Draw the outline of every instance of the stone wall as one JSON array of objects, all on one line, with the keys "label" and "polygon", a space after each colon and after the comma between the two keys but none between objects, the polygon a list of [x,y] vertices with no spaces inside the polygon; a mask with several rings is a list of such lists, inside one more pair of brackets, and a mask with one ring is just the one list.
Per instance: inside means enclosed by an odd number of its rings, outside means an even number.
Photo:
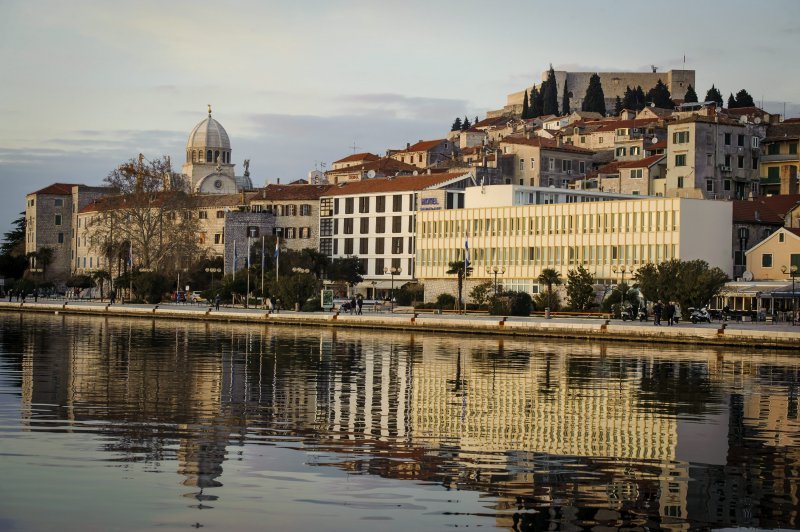
[{"label": "stone wall", "polygon": [[[224,231],[225,235],[224,258],[224,269],[225,275],[246,267],[248,242],[248,229],[253,229],[250,240],[251,245],[260,240],[263,235],[271,240],[275,219],[271,213],[261,212],[227,212],[225,218]],[[234,265],[234,242],[236,249],[236,257]],[[258,260],[260,265],[260,257],[252,259]],[[272,252],[268,248],[267,253]]]}]

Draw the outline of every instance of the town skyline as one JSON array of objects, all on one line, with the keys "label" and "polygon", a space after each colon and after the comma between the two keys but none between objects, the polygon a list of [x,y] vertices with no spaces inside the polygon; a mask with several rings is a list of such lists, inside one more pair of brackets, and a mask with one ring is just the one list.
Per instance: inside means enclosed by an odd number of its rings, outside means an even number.
[{"label": "town skyline", "polygon": [[[536,28],[540,36],[513,46],[524,25],[506,13],[526,9],[533,15],[545,5],[508,4],[503,12],[492,12],[470,2],[455,12],[434,5],[404,38],[386,37],[380,23],[392,10],[355,2],[333,7],[304,3],[290,8],[243,3],[229,21],[210,30],[204,22],[216,14],[211,4],[158,6],[148,3],[134,9],[86,2],[78,4],[81,17],[74,17],[58,4],[28,4],[8,2],[1,64],[11,73],[1,106],[5,119],[0,127],[0,169],[9,193],[0,199],[0,224],[6,229],[21,210],[24,194],[53,182],[99,184],[115,166],[141,152],[151,159],[168,154],[179,167],[189,128],[203,118],[207,103],[232,135],[232,161],[240,172],[243,159],[250,159],[254,186],[300,179],[322,162],[329,164],[355,150],[380,154],[420,139],[443,138],[455,116],[484,117],[487,110],[502,108],[507,95],[540,80],[540,73],[552,63],[555,69],[644,72],[654,65],[665,71],[684,67],[697,71],[697,91],[701,98],[713,83],[726,95],[744,88],[769,112],[796,116],[798,107],[792,100],[796,74],[778,66],[791,63],[791,41],[796,33],[785,14],[800,11],[792,2],[772,2],[763,23],[779,25],[768,40],[728,56],[724,49],[739,43],[729,29],[745,22],[733,3],[692,6],[694,16],[680,22],[681,45],[654,43],[648,49],[619,42],[586,48],[566,35],[606,35],[602,24],[623,23],[608,9],[591,21],[574,22],[565,33],[557,21],[581,14],[581,6],[547,8],[554,21]],[[558,51],[540,49],[533,43],[559,37],[559,31],[566,34]],[[653,16],[622,3],[617,14],[637,20]],[[411,2],[403,12],[422,14],[422,4]],[[359,27],[358,35],[337,31],[348,26]],[[455,35],[440,31],[444,18]],[[707,27],[713,16],[719,23]]]}]

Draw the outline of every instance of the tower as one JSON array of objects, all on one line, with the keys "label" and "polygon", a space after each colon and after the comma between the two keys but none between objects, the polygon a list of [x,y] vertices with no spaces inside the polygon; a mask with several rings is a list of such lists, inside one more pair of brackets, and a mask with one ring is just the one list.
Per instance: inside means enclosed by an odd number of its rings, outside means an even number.
[{"label": "tower", "polygon": [[211,106],[208,105],[208,117],[196,125],[190,132],[186,147],[186,158],[182,168],[182,173],[188,177],[191,192],[212,193],[236,193],[240,190],[234,171],[234,166],[231,162],[231,147],[228,135],[223,126],[212,117]]}]

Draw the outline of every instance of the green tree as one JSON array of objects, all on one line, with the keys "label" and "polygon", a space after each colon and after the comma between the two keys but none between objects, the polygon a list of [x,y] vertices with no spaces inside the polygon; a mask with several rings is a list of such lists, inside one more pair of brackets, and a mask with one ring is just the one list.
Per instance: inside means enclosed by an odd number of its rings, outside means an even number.
[{"label": "green tree", "polygon": [[600,79],[598,74],[595,73],[591,76],[582,105],[582,110],[588,112],[597,112],[604,116],[606,115],[605,98]]},{"label": "green tree", "polygon": [[461,310],[463,305],[463,300],[462,296],[464,279],[472,273],[472,267],[470,266],[465,267],[465,261],[453,261],[449,263],[449,270],[445,272],[448,275],[457,275],[458,309]]},{"label": "green tree", "polygon": [[469,294],[471,299],[479,306],[483,306],[488,300],[493,289],[493,285],[491,280],[487,280],[473,287]]},{"label": "green tree", "polygon": [[745,89],[741,89],[741,90],[737,92],[735,99],[737,108],[748,107],[754,107],[755,105],[754,101],[752,97]]},{"label": "green tree", "polygon": [[95,284],[100,290],[100,300],[102,301],[104,298],[104,286],[107,281],[110,281],[111,277],[110,273],[106,270],[97,270],[92,272],[91,276]]},{"label": "green tree", "polygon": [[136,270],[133,273],[133,286],[136,297],[142,299],[148,303],[154,304],[160,302],[165,294],[170,291],[173,284],[173,280],[160,272],[154,271],[143,272]]},{"label": "green tree", "polygon": [[530,118],[536,118],[543,115],[543,97],[541,92],[534,86],[531,91],[530,102]]},{"label": "green tree", "polygon": [[530,109],[527,88],[524,93],[522,112],[521,117],[522,119],[526,119],[530,118]]},{"label": "green tree", "polygon": [[563,284],[559,272],[550,268],[544,268],[537,279],[540,284],[544,284],[546,287],[545,291],[536,295],[536,304],[541,308],[548,308],[552,311],[557,311],[560,307],[560,299],[558,295],[552,287]]},{"label": "green tree", "polygon": [[541,89],[543,101],[543,115],[558,115],[559,111],[558,105],[557,84],[554,71],[551,63],[547,76],[547,79],[542,84]]},{"label": "green tree", "polygon": [[737,107],[738,106],[736,101],[735,98],[731,92],[730,94],[727,103],[727,105],[728,109],[732,109]]},{"label": "green tree", "polygon": [[453,123],[451,127],[451,131],[460,131],[462,127],[462,123],[460,117],[457,117]]},{"label": "green tree", "polygon": [[724,102],[723,103],[723,98],[721,93],[712,83],[712,87],[707,91],[704,101],[709,102],[715,102],[718,107],[722,107]]},{"label": "green tree", "polygon": [[569,115],[571,111],[570,106],[570,97],[571,93],[569,92],[568,85],[566,78],[565,79],[562,96],[562,110],[561,114],[564,116]]},{"label": "green tree", "polygon": [[435,305],[437,309],[444,310],[448,310],[455,309],[456,305],[456,298],[451,294],[446,293],[438,294]]},{"label": "green tree", "polygon": [[615,108],[614,113],[617,117],[618,116],[620,115],[624,107],[622,101],[618,95],[615,100]]},{"label": "green tree", "polygon": [[566,288],[568,302],[572,309],[578,311],[584,311],[593,306],[596,296],[594,288],[595,277],[585,268],[581,265],[576,269],[572,269],[568,272]]},{"label": "green tree", "polygon": [[464,120],[463,120],[461,129],[464,131],[469,130],[472,126],[472,125],[469,120],[469,119],[465,114]]},{"label": "green tree", "polygon": [[648,91],[645,102],[654,104],[657,108],[670,109],[674,108],[675,104],[671,98],[671,94],[666,85],[659,79],[656,85]]},{"label": "green tree", "polygon": [[707,262],[701,260],[683,261],[675,259],[663,262],[658,265],[646,264],[637,271],[634,278],[642,295],[649,301],[677,301],[684,311],[690,307],[699,307],[708,304],[712,298],[728,280],[727,275],[717,267],[710,268]]},{"label": "green tree", "polygon": [[693,86],[689,83],[686,93],[684,97],[684,103],[694,103],[698,102],[698,97]]},{"label": "green tree", "polygon": [[631,287],[626,283],[619,283],[612,291],[601,303],[601,310],[606,312],[613,311],[614,317],[621,318],[620,312],[623,306],[631,308],[634,314],[638,311],[639,301],[639,293],[636,289]]},{"label": "green tree", "polygon": [[333,259],[328,267],[327,272],[328,279],[335,282],[343,282],[352,287],[363,281],[361,262],[358,257],[337,258]]},{"label": "green tree", "polygon": [[294,274],[281,276],[280,280],[278,281],[271,277],[270,280],[271,294],[279,298],[285,308],[292,308],[296,307],[302,310],[306,301],[317,293],[319,286],[319,282],[312,273],[295,273]]},{"label": "green tree", "polygon": [[22,277],[28,264],[25,255],[25,240],[26,222],[25,213],[21,212],[19,217],[12,222],[13,226],[11,230],[5,233],[2,244],[0,244],[0,275],[10,279],[18,279]]}]

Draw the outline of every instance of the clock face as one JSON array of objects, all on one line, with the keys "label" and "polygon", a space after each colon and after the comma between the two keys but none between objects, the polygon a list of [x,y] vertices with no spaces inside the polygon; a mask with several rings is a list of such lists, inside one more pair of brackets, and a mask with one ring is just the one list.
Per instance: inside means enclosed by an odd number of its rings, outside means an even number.
[{"label": "clock face", "polygon": [[222,188],[222,181],[218,179],[214,181],[214,184],[215,188],[220,189]]}]

